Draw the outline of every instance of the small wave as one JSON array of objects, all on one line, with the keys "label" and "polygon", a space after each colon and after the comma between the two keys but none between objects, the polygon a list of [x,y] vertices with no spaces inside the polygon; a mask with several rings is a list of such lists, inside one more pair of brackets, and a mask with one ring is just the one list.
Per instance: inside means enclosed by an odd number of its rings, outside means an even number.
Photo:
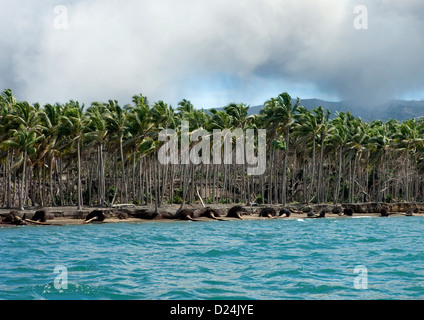
[{"label": "small wave", "polygon": [[226,256],[240,256],[241,254],[239,250],[234,249],[228,250],[212,249],[205,252],[196,252],[191,254],[191,255],[196,256],[215,257]]},{"label": "small wave", "polygon": [[325,284],[318,285],[311,283],[299,283],[293,288],[287,289],[287,292],[291,294],[304,294],[313,296],[316,295],[330,294],[339,291],[345,291],[347,288],[338,284],[333,285]]},{"label": "small wave", "polygon": [[192,300],[194,296],[193,294],[186,291],[180,290],[170,290],[159,295],[158,298],[160,299],[173,300],[177,299],[178,300]]},{"label": "small wave", "polygon": [[382,239],[374,237],[370,236],[372,237],[368,237],[363,239],[358,240],[361,242],[372,243],[384,242],[387,240],[383,239]]},{"label": "small wave", "polygon": [[76,299],[81,300],[110,299],[115,299],[120,296],[118,293],[110,289],[103,287],[99,287],[82,284],[73,283],[69,283],[63,288],[56,288],[54,283],[49,283],[45,285],[38,285],[33,288],[33,294],[36,299],[55,300],[72,300]]}]

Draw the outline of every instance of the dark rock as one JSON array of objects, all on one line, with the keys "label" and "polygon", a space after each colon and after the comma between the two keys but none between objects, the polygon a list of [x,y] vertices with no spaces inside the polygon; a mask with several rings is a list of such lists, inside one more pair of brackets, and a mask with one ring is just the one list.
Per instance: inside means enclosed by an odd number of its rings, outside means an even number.
[{"label": "dark rock", "polygon": [[316,217],[316,214],[315,213],[311,211],[312,212],[308,212],[307,215],[308,218],[312,218]]},{"label": "dark rock", "polygon": [[263,209],[262,209],[259,215],[261,217],[267,217],[271,218],[272,217],[276,217],[277,215],[276,211],[274,210],[276,209],[270,208],[265,208]]},{"label": "dark rock", "polygon": [[218,217],[220,217],[220,213],[216,210],[209,207],[207,207],[205,208],[200,210],[196,210],[193,214],[193,217],[196,218],[201,217],[205,217],[213,219],[215,219]]},{"label": "dark rock", "polygon": [[345,208],[344,211],[344,215],[349,216],[353,216],[354,211],[353,210],[352,208]]},{"label": "dark rock", "polygon": [[342,208],[341,206],[334,206],[332,210],[330,211],[334,214],[341,214],[343,209]]},{"label": "dark rock", "polygon": [[282,208],[279,213],[279,215],[280,217],[285,215],[286,217],[290,217],[291,213],[291,211],[290,210],[286,208]]},{"label": "dark rock", "polygon": [[42,209],[42,210],[37,211],[31,219],[33,221],[45,223],[47,220],[47,214],[46,210]]},{"label": "dark rock", "polygon": [[175,214],[174,219],[185,220],[192,220],[193,218],[194,212],[195,210],[186,209],[182,209]]},{"label": "dark rock", "polygon": [[235,206],[231,208],[230,208],[227,214],[227,217],[242,219],[242,215],[249,214],[242,206]]},{"label": "dark rock", "polygon": [[380,213],[382,217],[389,217],[388,209],[386,207],[382,207],[384,208],[381,208]]},{"label": "dark rock", "polygon": [[17,226],[26,225],[26,223],[23,219],[19,217],[18,213],[14,211],[11,212],[3,216],[2,217],[1,222],[4,224],[15,225]]},{"label": "dark rock", "polygon": [[304,207],[300,210],[304,213],[308,213],[313,212],[313,208],[310,206],[306,206]]},{"label": "dark rock", "polygon": [[96,218],[96,221],[99,222],[103,222],[106,218],[105,214],[100,210],[94,210],[87,215],[85,219],[87,221]]},{"label": "dark rock", "polygon": [[127,212],[119,211],[116,213],[116,217],[121,220],[125,220],[129,219],[129,216]]}]

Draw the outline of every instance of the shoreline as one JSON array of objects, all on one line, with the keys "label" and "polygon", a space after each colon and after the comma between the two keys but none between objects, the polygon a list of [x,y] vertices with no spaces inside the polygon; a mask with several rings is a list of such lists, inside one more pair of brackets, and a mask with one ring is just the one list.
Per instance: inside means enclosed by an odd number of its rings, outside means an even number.
[{"label": "shoreline", "polygon": [[[29,208],[24,211],[0,208],[0,218],[3,218],[12,212],[20,219],[26,219],[26,225],[54,225],[58,226],[73,225],[84,225],[92,212],[100,212],[103,218],[98,222],[96,218],[90,223],[140,223],[152,221],[156,222],[160,221],[167,222],[192,220],[197,221],[210,221],[217,220],[222,221],[287,219],[285,220],[319,218],[320,211],[325,213],[323,218],[334,218],[343,217],[349,208],[352,212],[352,216],[365,216],[378,217],[382,216],[382,210],[386,210],[388,217],[400,217],[409,215],[418,216],[424,216],[424,204],[418,203],[396,203],[392,204],[380,203],[365,203],[363,204],[343,204],[337,205],[323,204],[307,205],[303,204],[275,205],[240,206],[243,210],[241,218],[227,216],[228,211],[237,205],[224,204],[210,205],[216,216],[202,216],[198,214],[206,209],[201,205],[185,205],[184,210],[190,212],[193,219],[189,217],[177,217],[176,213],[181,205],[163,205],[158,209],[159,215],[154,217],[154,207],[130,205],[117,205],[111,208],[107,207],[87,207],[80,211],[75,207],[59,207]],[[44,222],[39,224],[30,220],[37,211],[42,209],[46,212],[46,218]],[[267,217],[260,216],[260,212],[266,208],[275,210],[276,215]],[[289,217],[278,215],[283,209],[291,211]],[[7,227],[16,226],[16,224],[4,223],[0,222],[0,227]]]}]

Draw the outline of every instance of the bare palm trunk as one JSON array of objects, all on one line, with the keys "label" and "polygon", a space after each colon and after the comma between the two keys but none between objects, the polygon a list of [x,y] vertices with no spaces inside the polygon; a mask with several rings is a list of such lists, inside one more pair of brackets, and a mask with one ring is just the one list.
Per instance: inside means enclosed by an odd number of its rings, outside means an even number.
[{"label": "bare palm trunk", "polygon": [[[157,178],[154,179],[155,197],[155,215],[158,215],[159,199],[159,186],[160,182],[159,175],[160,175],[159,168],[159,161],[152,159],[153,162],[154,160],[153,166],[156,167],[156,172],[157,173],[153,175]],[[156,166],[155,165],[156,163]]]},{"label": "bare palm trunk", "polygon": [[191,162],[187,165],[183,165],[184,171],[182,183],[183,195],[183,197],[181,205],[178,211],[177,212],[182,210],[185,204],[188,190],[188,181],[190,173],[191,172],[189,172],[192,165]]},{"label": "bare palm trunk", "polygon": [[25,182],[26,170],[27,154],[25,150],[23,153],[23,170],[22,174],[21,187],[19,199],[19,209],[22,211],[24,211],[24,196],[25,192],[24,187],[25,189]]},{"label": "bare palm trunk", "polygon": [[405,163],[405,176],[406,174],[405,181],[405,200],[408,201],[409,201],[409,145],[407,145]]},{"label": "bare palm trunk", "polygon": [[9,150],[7,152],[7,162],[6,166],[7,172],[7,208],[11,208],[12,203],[11,196],[12,175],[11,172],[11,158]]},{"label": "bare palm trunk", "polygon": [[60,158],[59,171],[59,184],[60,200],[61,206],[64,206],[65,203],[63,191],[63,182],[62,177],[63,173],[62,166],[62,158]]},{"label": "bare palm trunk", "polygon": [[123,202],[126,203],[128,202],[128,191],[126,179],[125,170],[125,161],[124,157],[122,141],[122,136],[120,139],[120,148],[121,162],[122,178],[122,182],[124,193],[124,197]]},{"label": "bare palm trunk", "polygon": [[286,149],[284,155],[283,165],[282,188],[282,204],[284,205],[286,204],[287,192],[287,161],[289,149],[289,138],[290,128],[287,129],[286,138]]},{"label": "bare palm trunk", "polygon": [[342,150],[343,150],[342,146],[340,146],[339,157],[339,161],[337,177],[336,185],[334,191],[334,204],[338,204],[338,198],[340,189],[340,185],[342,166]]},{"label": "bare palm trunk", "polygon": [[318,201],[319,203],[323,203],[324,201],[323,182],[323,169],[324,165],[323,161],[324,155],[324,137],[322,133],[321,135],[321,140],[320,161],[318,173],[317,190]]},{"label": "bare palm trunk", "polygon": [[[315,140],[315,136],[313,136],[313,145],[312,164],[312,170],[311,181],[309,191],[307,197],[307,203],[309,204],[311,197],[311,193],[312,193],[314,188],[315,174],[316,161],[315,160],[316,156],[315,155],[316,151],[315,150],[315,144],[316,144]],[[318,198],[318,203],[320,200],[318,196]],[[319,192],[319,190],[316,191]]]},{"label": "bare palm trunk", "polygon": [[136,167],[135,150],[133,156],[132,174],[132,202],[135,203],[136,197]]},{"label": "bare palm trunk", "polygon": [[77,193],[78,205],[78,210],[82,210],[83,203],[82,202],[82,197],[81,178],[81,164],[80,145],[80,140],[78,140],[77,147],[78,166],[78,172],[77,187],[78,195]]},{"label": "bare palm trunk", "polygon": [[53,182],[54,182],[53,178],[54,174],[54,157],[52,157],[50,165],[50,191],[52,202],[53,207],[56,207],[56,203],[54,193],[54,187]]}]

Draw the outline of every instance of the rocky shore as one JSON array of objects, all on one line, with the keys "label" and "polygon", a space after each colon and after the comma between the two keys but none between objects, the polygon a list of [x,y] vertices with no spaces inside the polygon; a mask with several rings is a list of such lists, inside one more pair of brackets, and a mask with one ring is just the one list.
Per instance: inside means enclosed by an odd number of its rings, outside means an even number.
[{"label": "rocky shore", "polygon": [[284,206],[280,205],[254,205],[250,206],[230,205],[214,205],[206,208],[199,205],[186,205],[183,210],[179,211],[180,205],[171,205],[163,206],[158,210],[158,214],[155,214],[154,208],[142,206],[128,205],[118,205],[112,208],[85,208],[79,211],[75,207],[31,208],[25,211],[15,211],[8,209],[0,209],[0,226],[21,225],[59,225],[76,224],[130,222],[190,220],[195,221],[243,219],[242,220],[281,218],[289,219],[304,218],[319,218],[360,215],[383,216],[401,216],[424,215],[424,203],[395,203],[391,204],[381,203],[362,203],[360,204],[345,204],[337,205],[323,204],[315,205],[293,204]]}]

